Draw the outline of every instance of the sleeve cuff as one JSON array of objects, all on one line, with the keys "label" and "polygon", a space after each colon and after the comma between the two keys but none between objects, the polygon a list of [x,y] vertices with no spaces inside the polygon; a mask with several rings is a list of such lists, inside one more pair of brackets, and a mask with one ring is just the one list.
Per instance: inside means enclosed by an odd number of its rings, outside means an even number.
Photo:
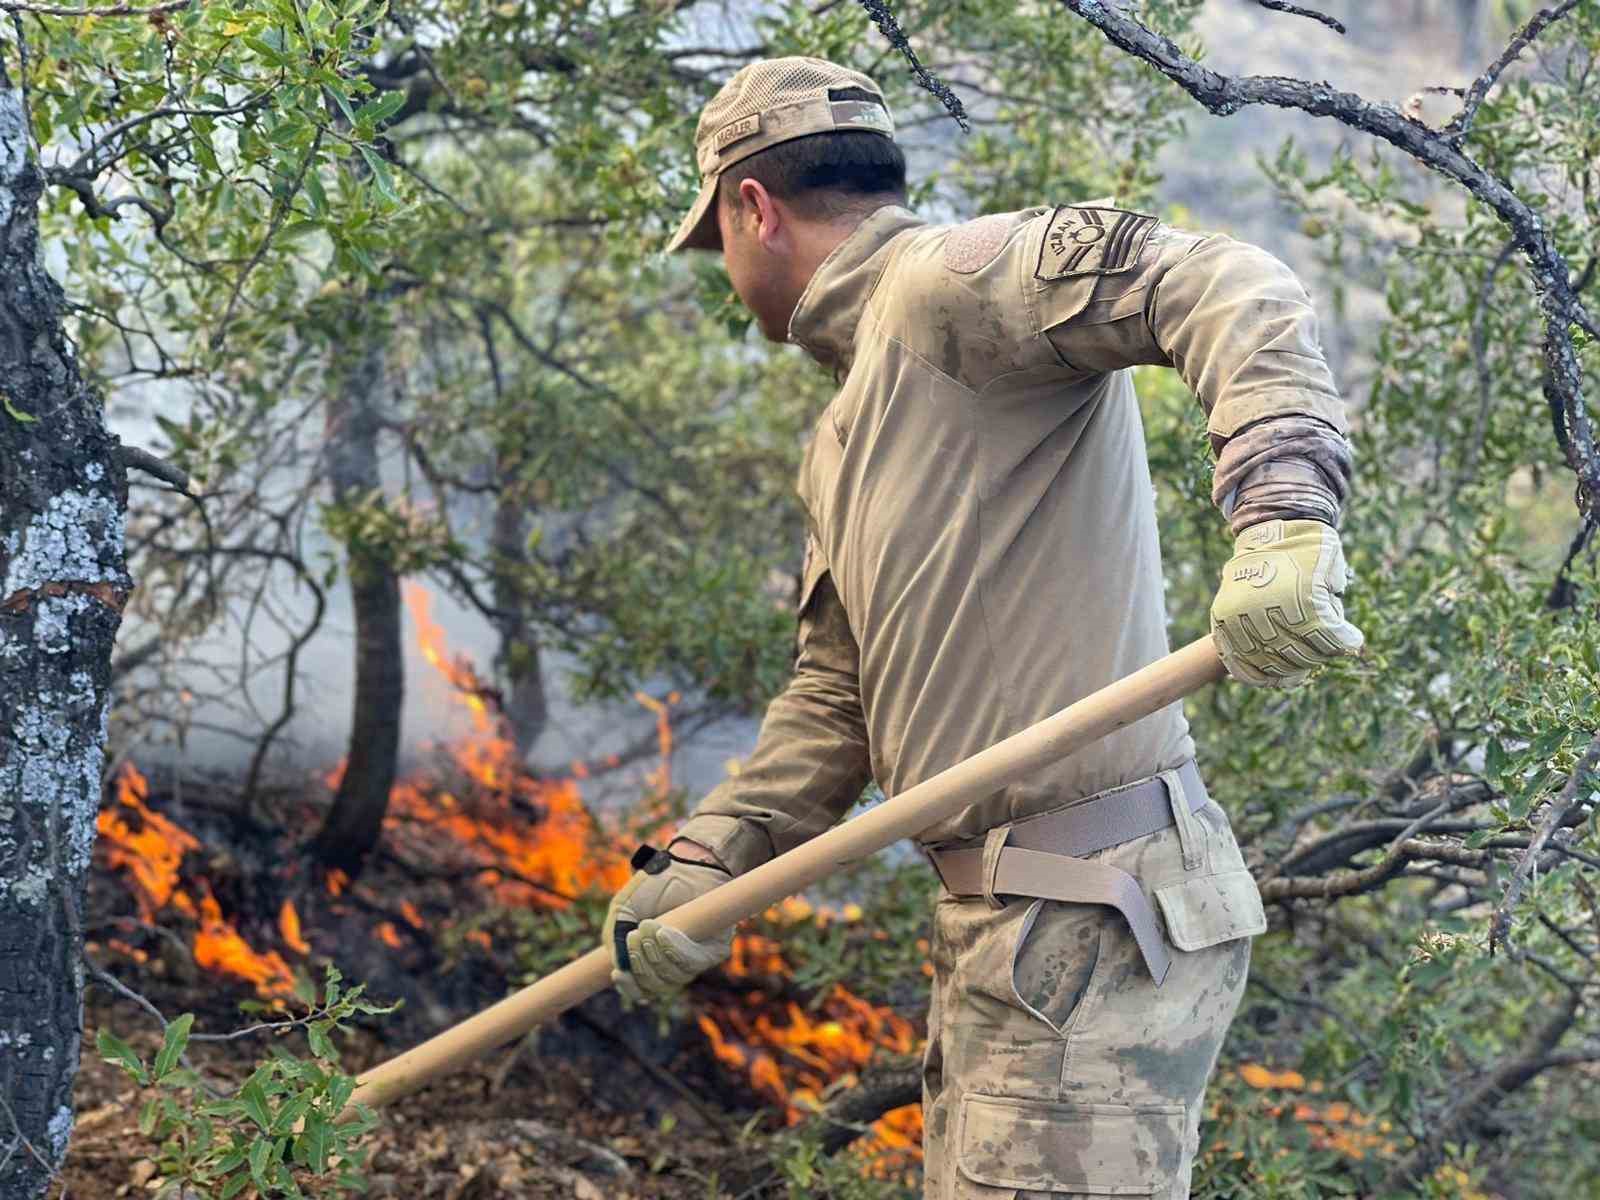
[{"label": "sleeve cuff", "polygon": [[693,841],[709,850],[725,868],[735,875],[739,875],[773,858],[772,844],[766,833],[758,823],[740,817],[718,814],[704,814],[690,817],[673,835]]}]

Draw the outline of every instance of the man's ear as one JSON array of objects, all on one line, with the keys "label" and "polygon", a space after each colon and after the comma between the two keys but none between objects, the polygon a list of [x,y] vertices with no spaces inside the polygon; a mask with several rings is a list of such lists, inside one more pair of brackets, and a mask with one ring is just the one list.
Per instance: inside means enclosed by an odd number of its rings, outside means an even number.
[{"label": "man's ear", "polygon": [[771,248],[774,239],[778,237],[783,228],[784,218],[779,206],[765,186],[755,179],[746,178],[739,183],[739,194],[745,208],[755,216],[757,237],[764,247]]}]

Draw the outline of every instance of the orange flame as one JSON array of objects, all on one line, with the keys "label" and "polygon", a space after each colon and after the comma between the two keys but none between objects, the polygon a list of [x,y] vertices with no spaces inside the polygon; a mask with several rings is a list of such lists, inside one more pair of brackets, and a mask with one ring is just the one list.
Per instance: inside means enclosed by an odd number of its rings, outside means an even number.
[{"label": "orange flame", "polygon": [[[97,816],[97,828],[111,869],[126,868],[133,878],[141,919],[147,923],[172,900],[178,887],[180,865],[186,852],[200,848],[198,840],[166,817],[145,807],[150,792],[145,777],[131,764],[124,764],[115,782],[117,808],[103,808]],[[132,824],[120,808],[129,808],[136,818]]]},{"label": "orange flame", "polygon": [[[201,968],[228,974],[252,983],[264,998],[279,998],[292,992],[293,974],[284,960],[274,950],[261,954],[251,948],[233,923],[224,918],[217,900],[203,883],[199,903],[180,885],[180,869],[185,855],[201,845],[193,835],[163,815],[148,809],[149,783],[134,766],[125,764],[114,781],[115,803],[98,813],[97,824],[108,866],[128,870],[142,921],[148,924],[167,906],[197,921],[193,944],[194,959]],[[299,937],[298,915],[287,902],[280,914],[280,929],[287,945],[303,954],[310,950]],[[142,962],[142,953],[128,946],[125,951]]]},{"label": "orange flame", "polygon": [[[429,593],[421,585],[406,584],[403,591],[425,657],[460,692],[471,713],[476,734],[446,747],[455,769],[475,786],[461,797],[424,775],[403,780],[393,788],[384,825],[393,835],[412,825],[427,827],[432,842],[439,833],[485,869],[479,880],[505,902],[563,907],[585,889],[616,890],[632,873],[625,857],[616,847],[617,835],[599,828],[583,803],[576,778],[543,780],[530,776],[504,724],[485,704],[486,689],[465,657],[447,658],[442,628],[432,619]],[[402,912],[419,929],[420,918]],[[530,822],[529,813],[542,814],[538,822]]]},{"label": "orange flame", "polygon": [[[404,836],[407,825],[426,828],[430,847],[443,836],[484,868],[476,878],[505,902],[561,907],[586,888],[614,890],[627,881],[632,870],[616,847],[628,840],[620,830],[600,830],[582,803],[578,782],[590,776],[591,765],[575,760],[566,779],[538,780],[529,777],[502,722],[482,702],[487,691],[466,659],[447,655],[443,633],[430,614],[428,592],[408,584],[403,591],[426,659],[461,693],[472,714],[476,735],[446,747],[455,767],[473,786],[453,791],[440,781],[413,776],[393,790],[385,826],[391,836]],[[791,1124],[803,1119],[830,1085],[853,1078],[880,1051],[911,1054],[918,1044],[911,1024],[888,1008],[872,1004],[837,986],[812,1013],[753,988],[697,1017],[716,1060],[748,1079],[756,1092],[780,1107]],[[742,931],[723,972],[740,982],[785,984],[794,974],[773,937]],[[682,699],[675,691],[661,700],[636,691],[634,699],[655,715],[661,764],[646,777],[647,801],[641,821],[659,821],[670,797],[671,707]],[[888,1174],[920,1152],[921,1112],[915,1105],[882,1118],[870,1152],[875,1169]],[[842,914],[817,910],[802,899],[789,899],[767,911],[774,924],[861,920],[861,908],[848,905]],[[485,930],[473,930],[465,936],[487,949],[491,943]],[[392,922],[378,928],[378,937],[399,942]],[[420,923],[402,906],[406,921]]]},{"label": "orange flame", "polygon": [[[1392,1131],[1390,1121],[1378,1121],[1376,1131],[1367,1131],[1363,1127],[1374,1124],[1373,1118],[1353,1108],[1348,1102],[1336,1100],[1321,1106],[1307,1101],[1284,1102],[1264,1094],[1260,1099],[1262,1111],[1274,1118],[1289,1117],[1305,1126],[1312,1146],[1317,1149],[1330,1149],[1355,1159],[1364,1159],[1370,1151],[1390,1158],[1399,1151],[1395,1142],[1385,1135]],[[1253,1089],[1266,1090],[1323,1092],[1325,1085],[1319,1080],[1306,1081],[1300,1073],[1292,1070],[1276,1072],[1258,1063],[1248,1062],[1238,1066],[1236,1073],[1240,1080]],[[1213,1104],[1211,1115],[1215,1116],[1219,1102]]]},{"label": "orange flame", "polygon": [[300,917],[291,900],[285,899],[279,913],[279,929],[286,946],[301,956],[309,955],[312,947],[302,938]]},{"label": "orange flame", "polygon": [[232,975],[252,983],[260,994],[267,997],[280,997],[292,994],[294,975],[285,961],[274,950],[262,954],[254,951],[239,933],[234,925],[223,917],[218,903],[207,888],[203,892],[200,903],[200,928],[195,937],[194,948],[195,960],[201,967]]}]

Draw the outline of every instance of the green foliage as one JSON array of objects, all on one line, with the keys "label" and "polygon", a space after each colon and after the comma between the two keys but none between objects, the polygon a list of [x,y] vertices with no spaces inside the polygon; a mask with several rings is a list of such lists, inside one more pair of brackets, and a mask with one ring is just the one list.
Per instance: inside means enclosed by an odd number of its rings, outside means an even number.
[{"label": "green foliage", "polygon": [[777,1185],[790,1200],[908,1200],[921,1193],[918,1184],[895,1173],[875,1171],[873,1162],[858,1150],[829,1155],[821,1147],[819,1134],[802,1128],[772,1136],[763,1148],[777,1175]]},{"label": "green foliage", "polygon": [[105,1028],[96,1033],[100,1056],[124,1070],[142,1088],[155,1090],[140,1108],[139,1131],[159,1144],[152,1155],[163,1183],[159,1196],[180,1196],[191,1187],[226,1200],[253,1186],[261,1197],[302,1197],[313,1183],[316,1196],[363,1190],[366,1151],[356,1143],[377,1119],[363,1104],[348,1121],[338,1121],[356,1087],[354,1078],[339,1069],[339,1055],[333,1039],[354,1016],[387,1014],[397,1006],[376,1004],[363,998],[365,984],[343,989],[341,972],[329,965],[320,1002],[309,985],[296,991],[309,1012],[283,1024],[283,1029],[304,1028],[310,1054],[301,1058],[274,1044],[268,1057],[229,1095],[219,1097],[193,1068],[183,1065],[194,1017],[185,1013],[167,1025],[162,1047],[149,1064],[127,1043]]}]

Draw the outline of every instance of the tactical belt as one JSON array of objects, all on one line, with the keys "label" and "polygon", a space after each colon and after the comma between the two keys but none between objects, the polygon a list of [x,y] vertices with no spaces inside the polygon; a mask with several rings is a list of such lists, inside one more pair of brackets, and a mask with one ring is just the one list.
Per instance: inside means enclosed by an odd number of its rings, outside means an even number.
[{"label": "tactical belt", "polygon": [[957,898],[981,896],[998,908],[1004,895],[1110,905],[1123,914],[1158,988],[1172,961],[1151,905],[1134,876],[1113,866],[1076,858],[1183,822],[1189,826],[1183,830],[1185,869],[1198,868],[1200,839],[1189,836],[1197,823],[1192,814],[1209,801],[1193,758],[1174,770],[1099,793],[1061,810],[990,829],[983,841],[925,848],[945,888]]}]

